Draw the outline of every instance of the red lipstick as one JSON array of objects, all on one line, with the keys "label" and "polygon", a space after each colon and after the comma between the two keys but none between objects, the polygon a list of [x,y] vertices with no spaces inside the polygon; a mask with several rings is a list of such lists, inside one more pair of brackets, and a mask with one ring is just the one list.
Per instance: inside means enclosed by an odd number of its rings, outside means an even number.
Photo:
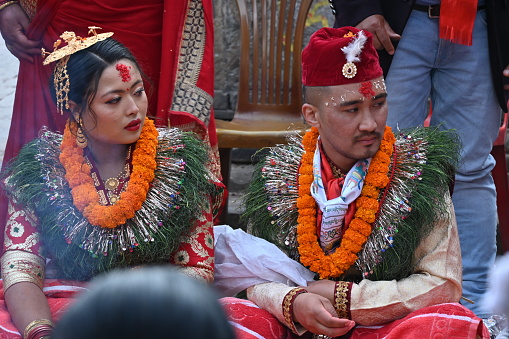
[{"label": "red lipstick", "polygon": [[140,128],[141,124],[141,119],[136,119],[132,121],[124,128],[127,129],[129,131],[136,131]]}]

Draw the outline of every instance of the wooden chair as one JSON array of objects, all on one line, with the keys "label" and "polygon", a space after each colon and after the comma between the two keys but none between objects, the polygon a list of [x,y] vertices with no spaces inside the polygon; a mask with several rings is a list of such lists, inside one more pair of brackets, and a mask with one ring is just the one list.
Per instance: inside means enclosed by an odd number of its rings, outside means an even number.
[{"label": "wooden chair", "polygon": [[286,134],[295,130],[302,134],[310,127],[304,123],[301,115],[302,99],[301,76],[301,54],[305,24],[312,0],[237,0],[240,17],[241,44],[240,51],[240,71],[237,107],[232,121],[216,120],[217,133],[223,181],[227,187],[229,183],[232,148],[261,148],[286,143]]}]

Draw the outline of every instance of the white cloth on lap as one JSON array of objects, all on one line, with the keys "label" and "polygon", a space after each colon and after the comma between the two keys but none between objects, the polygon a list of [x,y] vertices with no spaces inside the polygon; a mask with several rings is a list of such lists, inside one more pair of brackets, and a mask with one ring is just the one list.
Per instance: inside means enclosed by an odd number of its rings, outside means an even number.
[{"label": "white cloth on lap", "polygon": [[232,296],[249,287],[258,284],[268,282],[279,282],[291,286],[307,286],[307,281],[312,281],[315,274],[307,269],[298,262],[291,259],[275,245],[263,239],[250,235],[240,229],[234,229],[226,225],[214,226],[215,250],[215,265],[214,286],[222,296]]}]

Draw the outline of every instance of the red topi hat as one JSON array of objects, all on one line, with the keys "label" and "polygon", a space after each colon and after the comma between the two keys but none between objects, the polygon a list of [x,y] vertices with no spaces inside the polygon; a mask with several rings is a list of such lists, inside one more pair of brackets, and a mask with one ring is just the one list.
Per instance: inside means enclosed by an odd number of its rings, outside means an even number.
[{"label": "red topi hat", "polygon": [[332,28],[325,27],[318,30],[312,35],[308,44],[304,49],[302,53],[302,84],[306,86],[331,86],[363,82],[377,78],[383,75],[379,62],[378,54],[372,43],[372,36],[369,32],[352,27]]}]

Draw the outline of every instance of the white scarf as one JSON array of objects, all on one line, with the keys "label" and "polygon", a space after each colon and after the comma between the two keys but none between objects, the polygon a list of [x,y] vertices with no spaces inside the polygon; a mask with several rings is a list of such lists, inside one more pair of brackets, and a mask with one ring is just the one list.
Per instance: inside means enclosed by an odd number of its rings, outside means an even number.
[{"label": "white scarf", "polygon": [[355,201],[360,195],[371,158],[359,160],[349,171],[344,180],[342,191],[339,197],[329,200],[327,198],[322,179],[320,147],[319,149],[318,143],[314,154],[313,163],[313,172],[314,180],[311,186],[311,193],[323,214],[321,223],[320,242],[323,249],[327,251],[330,250],[334,242],[341,238],[343,221],[348,208],[349,204]]}]

